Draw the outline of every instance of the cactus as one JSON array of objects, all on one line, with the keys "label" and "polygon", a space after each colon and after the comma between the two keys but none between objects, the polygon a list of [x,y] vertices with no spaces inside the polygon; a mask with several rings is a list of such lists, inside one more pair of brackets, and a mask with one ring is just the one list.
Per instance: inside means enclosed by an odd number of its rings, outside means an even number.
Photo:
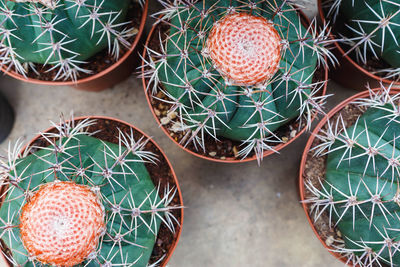
[{"label": "cactus", "polygon": [[35,1],[25,0],[14,1],[0,0],[0,66],[8,70],[12,69],[26,77],[29,71],[37,72],[38,66],[43,66],[46,72],[55,71],[54,80],[77,80],[80,74],[89,74],[93,72],[84,66],[90,57],[107,48],[109,53],[116,61],[120,56],[121,47],[130,48],[130,40],[137,32],[126,20],[127,14],[131,1],[89,0],[39,0]]},{"label": "cactus", "polygon": [[347,54],[353,54],[358,62],[365,66],[369,64],[368,60],[372,58],[386,63],[387,67],[382,67],[382,69],[376,69],[373,73],[380,75],[388,79],[398,80],[400,77],[400,45],[398,41],[400,34],[400,2],[391,0],[362,0],[358,1],[336,0],[327,0],[325,4],[327,8],[327,18],[337,22],[339,26],[335,28],[338,34],[338,41],[348,45]]},{"label": "cactus", "polygon": [[301,18],[291,1],[274,0],[250,1],[223,0],[219,1],[161,1],[165,8],[156,15],[163,15],[158,22],[169,27],[166,37],[159,35],[161,51],[148,47],[143,66],[143,77],[149,80],[147,88],[154,97],[161,91],[169,99],[158,99],[172,105],[169,113],[176,112],[179,118],[179,130],[185,135],[182,141],[185,146],[191,143],[206,152],[204,143],[205,135],[211,136],[217,141],[224,138],[242,142],[240,157],[245,158],[254,152],[260,162],[266,150],[274,150],[274,146],[283,142],[276,133],[277,129],[293,120],[298,120],[301,127],[309,127],[314,114],[320,112],[326,97],[321,93],[326,81],[315,79],[315,73],[318,67],[326,67],[328,61],[335,63],[335,59],[328,49],[328,31],[326,25],[319,34],[314,20],[307,29],[302,25]]},{"label": "cactus", "polygon": [[390,88],[383,88],[379,91],[370,91],[370,97],[363,99],[359,99],[354,103],[363,111],[361,115],[355,118],[355,122],[347,126],[341,115],[332,121],[328,121],[327,127],[322,130],[317,136],[320,141],[314,148],[317,157],[326,156],[326,173],[317,186],[309,180],[304,183],[313,196],[305,201],[311,205],[311,211],[314,215],[314,220],[318,220],[325,211],[330,221],[330,227],[337,227],[343,237],[344,244],[337,243],[332,250],[341,253],[348,258],[348,263],[352,263],[356,266],[400,266],[400,216],[399,212],[400,196],[399,186],[400,182],[400,115],[399,108],[400,94],[390,93]]},{"label": "cactus", "polygon": [[87,128],[96,124],[95,120],[85,119],[75,124],[73,120],[56,125],[57,132],[42,133],[41,138],[50,144],[46,148],[34,144],[21,155],[21,143],[17,142],[15,146],[4,159],[0,158],[1,196],[3,200],[0,212],[0,236],[3,242],[1,246],[5,257],[15,266],[76,266],[82,264],[86,266],[150,266],[149,262],[160,226],[164,224],[174,233],[177,221],[172,212],[180,208],[170,203],[178,190],[166,185],[164,189],[154,185],[144,163],[156,163],[157,155],[145,150],[147,142],[144,137],[135,140],[133,131],[125,133],[116,128],[114,132],[118,134],[118,145],[94,138]]}]

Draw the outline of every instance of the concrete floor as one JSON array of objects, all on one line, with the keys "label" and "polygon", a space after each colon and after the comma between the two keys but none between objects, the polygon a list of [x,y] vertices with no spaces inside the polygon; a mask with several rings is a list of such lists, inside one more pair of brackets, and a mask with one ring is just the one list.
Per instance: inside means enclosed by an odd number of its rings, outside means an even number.
[{"label": "concrete floor", "polygon": [[[16,111],[16,123],[8,141],[14,141],[20,137],[29,140],[38,132],[47,128],[50,120],[57,121],[61,112],[67,115],[73,110],[75,115],[105,115],[115,117],[134,124],[153,137],[164,150],[171,161],[178,176],[183,193],[184,202],[187,207],[181,241],[169,265],[171,267],[218,267],[222,266],[239,267],[247,266],[256,267],[275,266],[279,267],[292,266],[316,267],[323,266],[344,266],[326,251],[314,235],[307,221],[299,201],[297,190],[297,181],[300,157],[308,135],[304,135],[294,143],[279,154],[267,157],[259,168],[255,162],[235,165],[216,164],[199,159],[181,150],[170,141],[158,127],[147,105],[140,80],[133,77],[111,89],[100,93],[87,93],[68,88],[55,88],[32,85],[20,82],[7,77],[0,77],[0,92],[6,95]],[[330,81],[327,92],[336,95],[329,100],[328,107],[332,107],[357,91],[343,88]],[[0,145],[1,152],[7,147],[7,141]],[[311,7],[317,6],[312,0]],[[154,1],[152,9],[156,9]]]}]

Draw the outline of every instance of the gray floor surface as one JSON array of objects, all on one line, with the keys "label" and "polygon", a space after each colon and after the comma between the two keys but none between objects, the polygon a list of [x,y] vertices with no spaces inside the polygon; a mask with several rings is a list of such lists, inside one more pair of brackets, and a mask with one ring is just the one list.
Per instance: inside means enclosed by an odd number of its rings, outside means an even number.
[{"label": "gray floor surface", "polygon": [[[164,150],[171,161],[177,174],[183,193],[184,202],[186,207],[182,238],[174,255],[169,264],[170,267],[241,267],[245,266],[258,267],[272,266],[277,267],[302,266],[307,267],[327,266],[338,267],[343,265],[330,255],[317,240],[309,226],[299,201],[297,189],[297,181],[300,158],[309,134],[305,134],[291,145],[277,154],[266,158],[259,168],[255,162],[232,165],[212,163],[195,157],[185,152],[173,144],[159,128],[149,110],[140,80],[133,76],[113,88],[100,93],[83,92],[68,88],[45,87],[23,83],[7,77],[0,77],[0,92],[6,95],[16,111],[16,120],[14,128],[8,140],[0,145],[0,150],[3,154],[9,141],[15,141],[21,137],[28,141],[37,133],[50,125],[48,120],[57,121],[61,113],[67,115],[74,111],[75,116],[86,115],[105,115],[114,117],[130,122],[152,136]],[[328,109],[358,91],[344,88],[329,81],[328,94],[336,94],[329,99]],[[316,3],[312,0],[308,14],[314,14]],[[151,1],[153,11],[158,8],[155,1]]]}]

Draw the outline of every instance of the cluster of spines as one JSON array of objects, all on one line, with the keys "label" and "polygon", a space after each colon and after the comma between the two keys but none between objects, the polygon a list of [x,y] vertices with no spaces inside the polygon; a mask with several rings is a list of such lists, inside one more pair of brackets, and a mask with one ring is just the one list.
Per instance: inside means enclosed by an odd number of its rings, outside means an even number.
[{"label": "cluster of spines", "polygon": [[[181,209],[182,207],[171,204],[177,193],[177,188],[166,185],[163,189],[159,184],[150,192],[146,192],[146,198],[140,203],[134,203],[132,188],[125,188],[112,176],[116,174],[124,176],[133,175],[138,179],[135,171],[128,166],[128,162],[136,162],[157,164],[157,155],[144,149],[149,140],[143,137],[138,140],[134,138],[132,128],[130,133],[124,133],[118,129],[119,153],[115,153],[104,143],[103,151],[106,164],[110,158],[115,163],[110,166],[101,166],[92,158],[93,164],[84,168],[81,159],[81,145],[73,146],[68,145],[70,141],[80,135],[92,135],[96,133],[87,129],[96,124],[96,120],[88,119],[80,121],[76,124],[73,118],[67,121],[62,118],[60,124],[52,123],[57,131],[40,133],[41,137],[51,145],[47,147],[40,147],[33,145],[23,150],[22,142],[18,141],[14,146],[9,145],[8,155],[0,158],[0,187],[6,189],[1,192],[0,198],[3,199],[14,190],[23,190],[20,198],[24,198],[22,203],[27,203],[41,185],[31,188],[32,177],[39,174],[43,174],[45,178],[54,174],[56,180],[69,181],[79,183],[85,182],[111,212],[106,214],[106,223],[113,223],[116,218],[121,221],[124,226],[130,230],[122,233],[120,227],[120,232],[107,230],[101,238],[98,249],[89,256],[87,263],[93,262],[103,266],[115,266],[113,259],[120,257],[119,262],[123,262],[127,266],[133,266],[140,258],[133,262],[127,262],[128,256],[123,254],[121,246],[128,244],[135,247],[144,247],[126,239],[126,235],[132,236],[136,239],[138,226],[143,225],[157,238],[158,225],[156,220],[160,220],[171,232],[175,233],[175,225],[181,225],[173,213],[175,209]],[[23,162],[23,158],[31,152],[32,151],[43,150],[48,151],[48,155],[56,155],[56,162],[50,162],[41,157],[36,158],[42,160],[51,165],[49,169],[41,173],[26,173],[26,168],[18,174],[16,166]],[[9,209],[7,218],[0,218],[0,239],[7,239],[9,244],[16,242],[21,243],[20,237],[12,231],[20,226],[13,224],[21,212],[23,205],[17,212]],[[119,202],[112,191],[112,200],[102,195],[100,187],[107,183],[114,189],[121,188],[127,192]],[[16,266],[19,266],[12,255],[18,254],[27,256],[27,261],[22,266],[28,263],[40,264],[35,257],[28,255],[9,246],[12,256],[2,252],[6,259]],[[112,248],[106,258],[99,253],[103,243],[113,243]],[[68,167],[64,166],[72,157],[78,157],[82,165],[76,166],[72,164]],[[94,184],[87,173],[91,175],[96,175],[103,178],[102,185]],[[70,157],[62,161],[57,160],[57,154],[71,155]],[[28,181],[29,186],[25,189],[18,185],[23,181]],[[118,173],[113,171],[114,166],[120,166],[123,171]],[[96,171],[88,170],[95,165],[103,171]],[[156,267],[165,256],[148,267]],[[131,153],[136,156],[136,159],[127,159],[126,156]],[[149,224],[143,217],[150,214],[151,219]],[[18,199],[6,199],[3,203],[11,202]],[[128,215],[133,220],[129,223],[125,220]],[[69,153],[73,150],[78,150],[78,155]],[[143,204],[149,205],[150,209],[144,209]],[[162,199],[157,197],[163,195]]]},{"label": "cluster of spines", "polygon": [[[75,59],[80,55],[80,51],[73,51],[65,46],[78,40],[71,39],[68,35],[57,28],[57,24],[63,21],[54,16],[49,22],[45,15],[53,13],[53,9],[64,8],[59,0],[53,0],[53,7],[45,6],[39,3],[30,3],[29,8],[30,16],[38,16],[40,23],[32,25],[23,25],[30,26],[34,29],[40,28],[42,32],[33,42],[46,46],[35,53],[47,51],[52,51],[43,66],[49,66],[47,72],[55,71],[56,74],[53,80],[71,80],[76,81],[80,74],[90,74],[93,72],[85,68],[87,62]],[[94,5],[88,4],[86,0],[64,0],[73,4],[69,9],[76,8],[76,18],[85,20],[81,27],[88,25],[92,25],[92,31],[87,33],[93,37],[94,34],[101,34],[97,44],[106,38],[108,43],[108,52],[115,60],[120,57],[121,46],[125,47],[129,49],[131,45],[130,39],[138,32],[132,27],[127,27],[130,22],[117,23],[115,22],[121,13],[109,12],[102,12],[102,6],[105,0],[96,0]],[[35,63],[25,61],[23,56],[19,55],[14,47],[11,38],[23,41],[25,36],[18,36],[13,33],[18,27],[13,18],[24,16],[8,8],[5,1],[1,1],[0,11],[4,18],[0,23],[0,64],[6,71],[13,70],[26,77],[30,70],[38,74]],[[40,39],[44,34],[49,34],[51,42],[47,43],[43,43]],[[81,8],[88,8],[90,14],[82,16],[78,15]],[[64,37],[58,42],[54,41],[53,34],[60,34]],[[8,22],[16,27],[13,30],[3,26]],[[145,0],[137,0],[143,6]],[[107,22],[102,21],[101,18],[107,18]],[[102,30],[95,30],[100,26]],[[65,53],[71,56],[65,57]]]},{"label": "cluster of spines", "polygon": [[[250,97],[246,107],[273,112],[265,109],[270,99],[260,102],[250,96],[266,92],[273,94],[267,90],[268,85],[273,83],[286,84],[293,82],[299,86],[292,94],[293,100],[298,99],[300,103],[298,120],[300,125],[310,128],[313,117],[318,113],[323,113],[322,108],[327,97],[321,93],[327,81],[306,82],[311,77],[294,77],[309,67],[307,66],[296,72],[291,72],[293,65],[285,64],[286,71],[281,75],[277,75],[262,86],[252,87],[242,87],[242,90],[229,93],[214,88],[215,94],[215,101],[205,107],[199,100],[199,96],[211,95],[197,91],[185,77],[180,77],[182,81],[187,86],[179,85],[174,86],[185,89],[185,93],[178,98],[173,96],[160,86],[160,80],[159,73],[171,68],[168,64],[167,58],[173,55],[167,53],[167,44],[169,39],[178,34],[186,43],[183,49],[177,46],[182,64],[189,66],[193,65],[188,55],[189,42],[195,42],[204,46],[207,29],[197,30],[196,40],[185,40],[188,25],[188,21],[199,18],[203,20],[216,19],[210,18],[209,13],[214,10],[218,10],[223,14],[229,14],[250,8],[255,15],[263,11],[257,6],[258,2],[249,1],[243,2],[243,6],[223,8],[218,6],[218,1],[208,9],[199,10],[195,8],[198,13],[191,14],[189,19],[181,20],[180,28],[170,23],[171,18],[180,18],[182,13],[189,12],[198,1],[176,1],[160,1],[165,8],[155,15],[159,24],[167,25],[178,29],[174,35],[164,37],[159,33],[160,51],[155,51],[147,46],[147,53],[144,58],[143,75],[148,80],[147,89],[151,93],[153,98],[171,105],[169,112],[178,113],[178,130],[187,134],[181,141],[182,145],[186,146],[192,143],[197,149],[205,151],[205,136],[208,135],[218,141],[217,130],[215,126],[215,121],[229,128],[220,117],[228,113],[225,107],[225,112],[216,112],[211,108],[219,103],[223,105],[224,101],[230,101],[229,96],[246,95]],[[290,25],[296,28],[300,50],[299,54],[294,55],[295,59],[304,58],[304,48],[311,49],[317,57],[317,67],[328,68],[328,63],[336,64],[336,59],[330,51],[331,42],[328,37],[331,30],[326,24],[319,30],[315,19],[313,20],[305,31],[298,25]],[[269,131],[268,126],[276,124],[276,120],[263,120],[262,112],[258,112],[262,119],[256,124],[244,124],[242,128],[255,128],[254,132],[251,137],[246,140],[242,140],[242,148],[239,152],[239,157],[245,158],[254,151],[260,163],[265,152],[270,150],[274,151],[274,146],[283,142],[275,133]],[[271,13],[283,20],[288,20],[284,13],[300,9],[293,1],[285,1],[279,6],[274,5],[272,1],[267,1]],[[204,50],[200,51],[204,67],[200,78],[208,79],[211,83],[221,83],[214,77],[212,63],[210,68],[205,67],[210,60]],[[282,40],[282,54],[291,53],[288,43]],[[187,97],[191,100],[189,105],[185,105],[180,102],[183,97]],[[201,107],[201,112],[194,114],[189,113],[195,107]],[[156,97],[159,92],[163,93],[168,99]],[[225,80],[222,87],[231,86],[230,81]],[[281,119],[281,115],[277,114],[274,119]],[[177,73],[172,70],[177,78]],[[199,22],[199,25],[207,24]],[[292,7],[285,9],[288,5]],[[239,103],[234,103],[239,107]],[[315,74],[315,70],[311,75]]]},{"label": "cluster of spines", "polygon": [[[314,221],[319,221],[325,213],[329,221],[329,227],[332,228],[337,226],[346,215],[352,217],[352,225],[353,231],[357,230],[356,225],[357,219],[356,214],[360,214],[369,224],[369,229],[375,229],[381,238],[373,241],[362,240],[353,240],[345,235],[343,240],[335,240],[332,251],[342,254],[347,260],[348,264],[365,267],[386,265],[397,266],[393,260],[394,256],[400,255],[400,241],[395,233],[400,232],[400,229],[393,227],[381,227],[373,221],[377,213],[381,214],[387,224],[391,225],[390,220],[396,220],[400,222],[400,217],[397,213],[393,213],[388,210],[386,205],[391,203],[400,205],[400,197],[399,181],[400,173],[400,156],[396,150],[396,144],[400,142],[399,136],[393,136],[392,141],[384,141],[383,137],[388,129],[389,125],[382,129],[382,133],[374,142],[370,138],[370,133],[367,126],[367,122],[360,121],[358,117],[353,125],[353,130],[349,130],[341,114],[335,121],[328,120],[325,129],[321,129],[316,138],[320,141],[312,148],[315,157],[322,157],[341,151],[341,156],[336,167],[340,168],[343,164],[362,157],[367,158],[364,162],[364,173],[360,175],[360,179],[356,186],[352,185],[349,172],[347,179],[347,184],[341,188],[329,182],[325,181],[320,177],[317,183],[306,179],[304,184],[311,197],[307,198],[304,202],[308,204]],[[400,110],[399,105],[400,93],[396,94],[391,93],[391,86],[387,87],[382,86],[381,90],[376,91],[369,89],[370,96],[364,99],[358,99],[352,103],[363,111],[372,108],[386,112],[375,121],[383,119],[390,123],[400,124]],[[374,171],[376,178],[376,184],[374,189],[367,185],[363,178],[370,168]],[[378,158],[386,162],[380,174],[376,164]],[[357,134],[356,129],[359,124],[365,124],[365,129]],[[359,138],[366,138],[368,146],[359,142]],[[350,248],[345,246],[344,240],[351,243],[354,247]],[[390,152],[384,150],[387,145],[394,146]],[[387,196],[386,188],[392,189],[392,194]],[[385,174],[392,179],[381,179]],[[380,246],[379,250],[373,249],[372,246]],[[384,253],[388,253],[389,257],[383,257]],[[334,197],[340,195],[340,200]],[[359,196],[362,191],[363,197]]]},{"label": "cluster of spines", "polygon": [[[357,61],[365,65],[368,65],[368,60],[371,54],[376,59],[380,60],[380,54],[375,51],[379,49],[382,54],[385,47],[385,40],[387,35],[392,36],[391,41],[395,43],[398,47],[397,53],[400,53],[400,46],[397,39],[398,37],[394,34],[393,29],[400,26],[396,21],[400,15],[400,3],[392,0],[380,0],[380,6],[379,10],[374,10],[366,1],[365,3],[371,16],[369,20],[353,20],[357,23],[357,27],[353,27],[347,24],[345,25],[353,35],[353,37],[344,35],[340,33],[336,41],[348,45],[349,49],[346,51],[346,55],[354,52]],[[327,18],[335,22],[338,18],[343,0],[327,0],[324,4],[328,9]],[[386,68],[374,70],[373,74],[382,74],[387,79],[397,80],[400,76],[400,68]],[[389,3],[399,7],[398,11],[393,13],[388,11],[383,7],[383,3]],[[369,26],[374,25],[376,26],[374,30],[367,32],[363,26]],[[377,43],[372,38],[378,35],[381,35],[381,43]],[[351,0],[352,5],[355,5],[355,0]]]}]

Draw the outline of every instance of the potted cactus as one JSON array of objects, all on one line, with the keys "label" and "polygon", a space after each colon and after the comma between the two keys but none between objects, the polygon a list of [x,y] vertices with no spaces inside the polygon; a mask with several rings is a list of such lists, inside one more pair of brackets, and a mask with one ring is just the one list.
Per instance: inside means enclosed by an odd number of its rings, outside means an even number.
[{"label": "potted cactus", "polygon": [[291,142],[310,126],[315,115],[321,112],[326,97],[327,63],[335,60],[327,47],[327,27],[318,34],[315,21],[311,23],[288,1],[275,0],[249,1],[224,0],[216,2],[208,1],[161,1],[165,7],[162,11],[148,38],[143,56],[142,77],[147,99],[155,117],[167,135],[182,148],[197,156],[218,162],[234,162],[256,160],[261,161],[263,157],[279,150]]},{"label": "potted cactus", "polygon": [[342,84],[350,88],[358,88],[357,82],[361,79],[370,83],[372,87],[380,86],[380,82],[388,84],[394,83],[397,87],[400,86],[400,46],[398,41],[400,34],[400,4],[398,1],[384,0],[362,0],[358,1],[336,0],[319,0],[319,12],[322,19],[328,21],[332,27],[332,33],[331,38],[336,41],[336,47],[335,54],[340,62],[340,67],[333,71],[333,78]]},{"label": "potted cactus", "polygon": [[304,209],[308,219],[315,233],[326,248],[341,261],[353,266],[400,266],[400,247],[399,231],[400,227],[399,206],[399,192],[400,164],[399,160],[400,130],[399,118],[400,96],[400,90],[382,87],[378,89],[365,91],[346,100],[335,108],[319,123],[308,142],[302,158],[300,173],[300,191]]},{"label": "potted cactus", "polygon": [[182,198],[177,179],[168,159],[159,147],[143,133],[127,123],[107,117],[84,117],[61,122],[33,139],[29,145],[21,149],[19,142],[0,163],[1,185],[0,231],[1,245],[4,258],[11,266],[139,266],[165,266],[176,246],[181,232],[181,226],[183,219]]},{"label": "potted cactus", "polygon": [[24,81],[46,85],[66,85],[90,91],[99,91],[110,87],[130,75],[133,71],[136,55],[134,51],[138,44],[143,31],[147,15],[148,1],[144,0],[126,0],[122,1],[102,0],[20,0],[16,1],[0,0],[0,32],[2,37],[0,41],[0,66],[3,72],[13,77]]},{"label": "potted cactus", "polygon": [[9,134],[11,130],[14,123],[14,112],[12,108],[4,96],[0,94],[0,143],[4,141]]}]

